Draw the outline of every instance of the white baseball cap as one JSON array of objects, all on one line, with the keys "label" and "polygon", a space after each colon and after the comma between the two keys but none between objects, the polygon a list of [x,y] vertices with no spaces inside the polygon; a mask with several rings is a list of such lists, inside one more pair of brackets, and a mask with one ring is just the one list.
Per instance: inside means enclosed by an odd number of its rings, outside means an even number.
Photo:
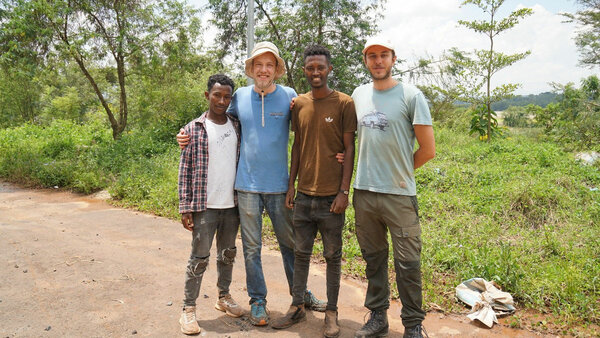
[{"label": "white baseball cap", "polygon": [[384,47],[393,51],[395,51],[394,46],[390,40],[386,38],[379,36],[375,36],[377,37],[372,37],[368,39],[362,52],[364,55],[370,47],[376,46],[380,46]]}]

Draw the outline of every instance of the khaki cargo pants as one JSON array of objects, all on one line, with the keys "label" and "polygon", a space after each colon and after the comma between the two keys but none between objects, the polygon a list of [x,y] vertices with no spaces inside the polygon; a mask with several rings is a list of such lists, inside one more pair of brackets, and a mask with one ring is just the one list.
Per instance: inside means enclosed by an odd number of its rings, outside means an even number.
[{"label": "khaki cargo pants", "polygon": [[388,309],[389,305],[390,290],[388,280],[388,258],[389,246],[387,232],[390,232],[392,242],[397,285],[402,307],[401,317],[405,327],[410,327],[421,323],[425,317],[425,312],[422,308],[422,289],[420,264],[421,244],[421,231],[418,212],[418,204],[415,196],[408,196],[378,193],[362,190],[355,190],[353,200],[356,217],[356,233],[363,257],[366,262],[366,276],[368,280],[368,287],[364,306],[371,310]]}]

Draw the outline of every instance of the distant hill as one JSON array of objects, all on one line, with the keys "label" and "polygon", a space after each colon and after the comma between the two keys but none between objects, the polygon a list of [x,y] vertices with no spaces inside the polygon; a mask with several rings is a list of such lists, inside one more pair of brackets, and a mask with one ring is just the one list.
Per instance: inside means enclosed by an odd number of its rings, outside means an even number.
[{"label": "distant hill", "polygon": [[518,95],[513,97],[509,99],[503,100],[492,104],[492,109],[495,111],[501,111],[505,110],[510,106],[526,106],[530,104],[534,104],[544,108],[550,103],[555,102],[559,99],[559,95],[555,93],[549,92],[546,92],[535,95],[533,94],[522,96],[524,95]]}]

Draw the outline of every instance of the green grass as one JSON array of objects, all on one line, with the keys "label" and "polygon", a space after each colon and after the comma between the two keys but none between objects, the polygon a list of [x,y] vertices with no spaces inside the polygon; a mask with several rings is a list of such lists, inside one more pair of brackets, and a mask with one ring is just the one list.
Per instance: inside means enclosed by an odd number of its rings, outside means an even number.
[{"label": "green grass", "polygon": [[[564,152],[559,145],[541,140],[521,131],[508,138],[486,143],[448,129],[436,128],[437,157],[416,172],[423,231],[423,247],[422,258],[425,304],[434,303],[451,312],[465,311],[454,299],[454,287],[462,281],[474,277],[481,277],[495,281],[514,296],[519,309],[528,308],[553,316],[563,333],[574,333],[568,329],[600,325],[600,192],[592,189],[600,187],[600,164],[591,167],[578,164],[571,153]],[[108,128],[99,124],[82,126],[70,122],[58,121],[46,127],[27,125],[11,129],[0,130],[0,175],[3,179],[28,185],[46,187],[57,186],[85,193],[106,189],[117,199],[118,204],[177,219],[177,168],[179,153],[172,137],[178,130],[148,130],[126,133],[120,141],[112,141]],[[344,273],[364,277],[364,266],[354,232],[354,211],[351,207],[347,210],[344,237]],[[522,326],[526,318],[519,316],[513,317],[510,325]],[[320,259],[321,244],[318,240],[315,246],[316,259]],[[549,325],[532,325],[537,330],[550,330]],[[394,276],[391,272],[390,281],[396,296]],[[393,271],[390,247],[389,268]],[[267,218],[265,233],[269,234],[269,223]]]}]

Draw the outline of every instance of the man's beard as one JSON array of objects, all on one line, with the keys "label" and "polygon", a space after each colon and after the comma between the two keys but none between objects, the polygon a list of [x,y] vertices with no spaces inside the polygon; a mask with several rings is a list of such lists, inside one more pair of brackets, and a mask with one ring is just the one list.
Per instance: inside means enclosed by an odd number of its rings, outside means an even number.
[{"label": "man's beard", "polygon": [[255,85],[258,89],[265,90],[272,86],[272,85],[274,82],[274,80],[270,80],[266,82],[257,80],[255,79],[254,81]]},{"label": "man's beard", "polygon": [[390,77],[391,77],[391,67],[383,76],[377,77],[374,74],[374,73],[369,70],[370,73],[373,80],[385,80]]}]

